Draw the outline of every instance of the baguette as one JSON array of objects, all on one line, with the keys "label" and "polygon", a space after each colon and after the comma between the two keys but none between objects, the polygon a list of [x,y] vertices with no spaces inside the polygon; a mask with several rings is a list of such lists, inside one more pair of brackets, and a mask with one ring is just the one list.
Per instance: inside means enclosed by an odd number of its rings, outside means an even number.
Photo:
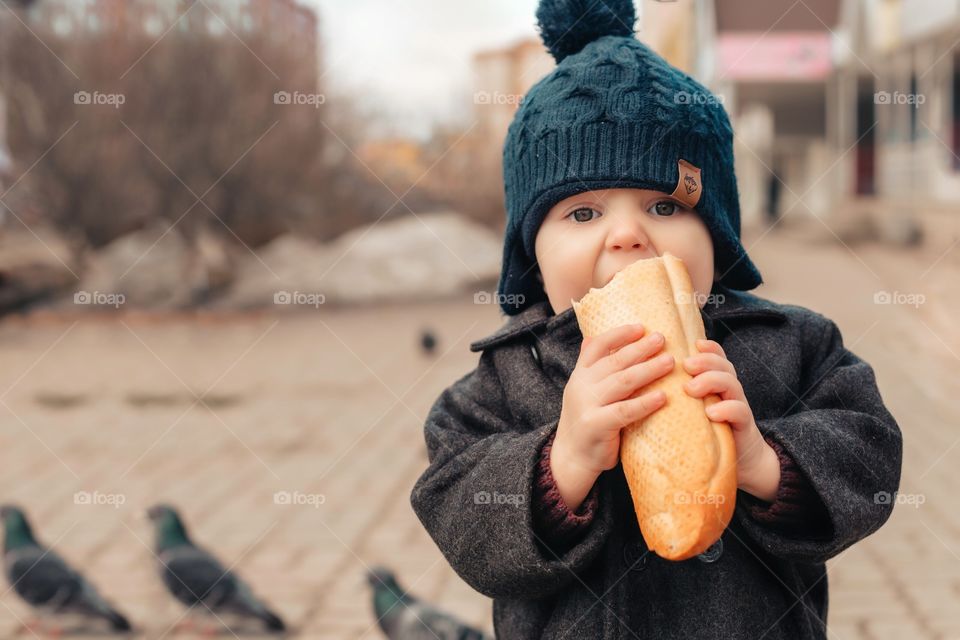
[{"label": "baguette", "polygon": [[682,260],[666,252],[662,257],[637,261],[619,272],[605,287],[591,289],[579,302],[573,301],[573,307],[583,335],[587,338],[624,324],[641,323],[647,335],[657,330],[665,336],[664,350],[676,357],[673,371],[633,394],[634,396],[661,388],[667,396],[666,404],[644,420],[627,426],[621,432],[620,459],[629,488],[642,535],[648,547],[663,558],[678,561],[700,554],[718,539],[732,518],[737,489],[735,444],[729,424],[712,422],[705,414],[705,407],[720,400],[715,394],[702,399],[692,398],[682,388],[691,377],[682,366],[684,358],[699,353],[695,340],[705,338],[704,326],[688,272]]}]

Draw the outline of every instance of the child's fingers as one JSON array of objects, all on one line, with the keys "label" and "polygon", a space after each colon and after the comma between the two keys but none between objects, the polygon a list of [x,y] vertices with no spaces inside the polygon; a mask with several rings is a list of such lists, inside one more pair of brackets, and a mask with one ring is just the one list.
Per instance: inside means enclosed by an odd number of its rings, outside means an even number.
[{"label": "child's fingers", "polygon": [[724,350],[716,341],[703,339],[699,339],[695,342],[697,347],[701,353],[713,353],[722,357],[726,358]]},{"label": "child's fingers", "polygon": [[736,372],[731,362],[723,357],[714,353],[703,353],[686,358],[683,362],[684,369],[693,376],[703,372],[710,370],[724,371],[736,376]]},{"label": "child's fingers", "polygon": [[664,348],[665,341],[663,335],[658,332],[654,332],[624,346],[615,352],[601,358],[591,368],[597,379],[602,379],[647,360]]},{"label": "child's fingers", "polygon": [[644,334],[644,328],[639,324],[631,324],[614,328],[595,336],[583,339],[578,364],[589,367],[602,357],[608,356],[610,352],[638,339]]},{"label": "child's fingers", "polygon": [[665,404],[667,395],[661,390],[657,390],[604,406],[600,410],[601,421],[605,424],[612,425],[619,429],[641,420],[648,416]]},{"label": "child's fingers", "polygon": [[738,429],[750,424],[752,418],[752,414],[748,406],[745,402],[738,400],[722,400],[705,408],[706,415],[712,422],[728,422],[733,428]]},{"label": "child's fingers", "polygon": [[720,395],[723,400],[745,400],[742,387],[737,379],[731,373],[718,371],[707,371],[696,376],[687,382],[684,386],[686,392],[692,397],[701,398],[712,393]]},{"label": "child's fingers", "polygon": [[674,369],[675,363],[674,357],[667,352],[658,356],[613,373],[608,376],[601,382],[598,395],[601,402],[605,404],[623,399],[665,375]]}]

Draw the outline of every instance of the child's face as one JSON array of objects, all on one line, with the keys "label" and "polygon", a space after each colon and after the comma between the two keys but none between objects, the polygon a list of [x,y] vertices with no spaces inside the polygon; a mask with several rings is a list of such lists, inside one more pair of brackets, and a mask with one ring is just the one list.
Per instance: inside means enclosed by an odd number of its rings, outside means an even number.
[{"label": "child's face", "polygon": [[535,241],[535,251],[545,291],[554,312],[559,314],[571,306],[571,299],[578,300],[592,287],[599,288],[608,283],[617,272],[637,260],[656,257],[668,252],[682,259],[688,270],[701,308],[712,288],[714,276],[714,261],[712,241],[706,226],[696,212],[684,207],[665,193],[659,191],[624,188],[583,192],[559,202],[549,211],[539,229]]}]

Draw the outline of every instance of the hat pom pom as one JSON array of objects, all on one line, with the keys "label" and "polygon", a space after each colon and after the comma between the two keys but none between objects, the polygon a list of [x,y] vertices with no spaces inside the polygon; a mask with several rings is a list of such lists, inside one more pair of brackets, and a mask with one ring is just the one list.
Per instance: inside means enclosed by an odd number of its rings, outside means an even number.
[{"label": "hat pom pom", "polygon": [[604,36],[610,35],[632,37],[636,14],[633,0],[541,0],[536,13],[541,36],[548,50],[558,63],[566,57],[577,53],[590,43]]}]

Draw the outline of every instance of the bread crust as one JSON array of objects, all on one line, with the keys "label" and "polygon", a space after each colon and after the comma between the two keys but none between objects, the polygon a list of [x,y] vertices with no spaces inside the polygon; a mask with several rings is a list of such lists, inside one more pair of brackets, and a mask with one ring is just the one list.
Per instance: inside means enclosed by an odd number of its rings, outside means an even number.
[{"label": "bread crust", "polygon": [[675,368],[664,377],[637,391],[634,396],[661,388],[668,395],[666,404],[643,421],[626,426],[622,431],[620,455],[641,532],[648,547],[663,558],[678,561],[700,554],[718,539],[732,518],[736,496],[736,450],[730,425],[709,420],[704,410],[721,399],[713,393],[702,399],[690,397],[682,388],[691,377],[682,366],[684,358],[698,353],[695,340],[706,338],[699,306],[688,271],[680,258],[666,252],[660,257],[637,261],[616,274],[605,287],[592,289],[579,301],[572,302],[583,336],[594,336],[615,327],[638,322],[643,324],[646,335],[658,330],[666,337],[664,349],[675,357]]}]

